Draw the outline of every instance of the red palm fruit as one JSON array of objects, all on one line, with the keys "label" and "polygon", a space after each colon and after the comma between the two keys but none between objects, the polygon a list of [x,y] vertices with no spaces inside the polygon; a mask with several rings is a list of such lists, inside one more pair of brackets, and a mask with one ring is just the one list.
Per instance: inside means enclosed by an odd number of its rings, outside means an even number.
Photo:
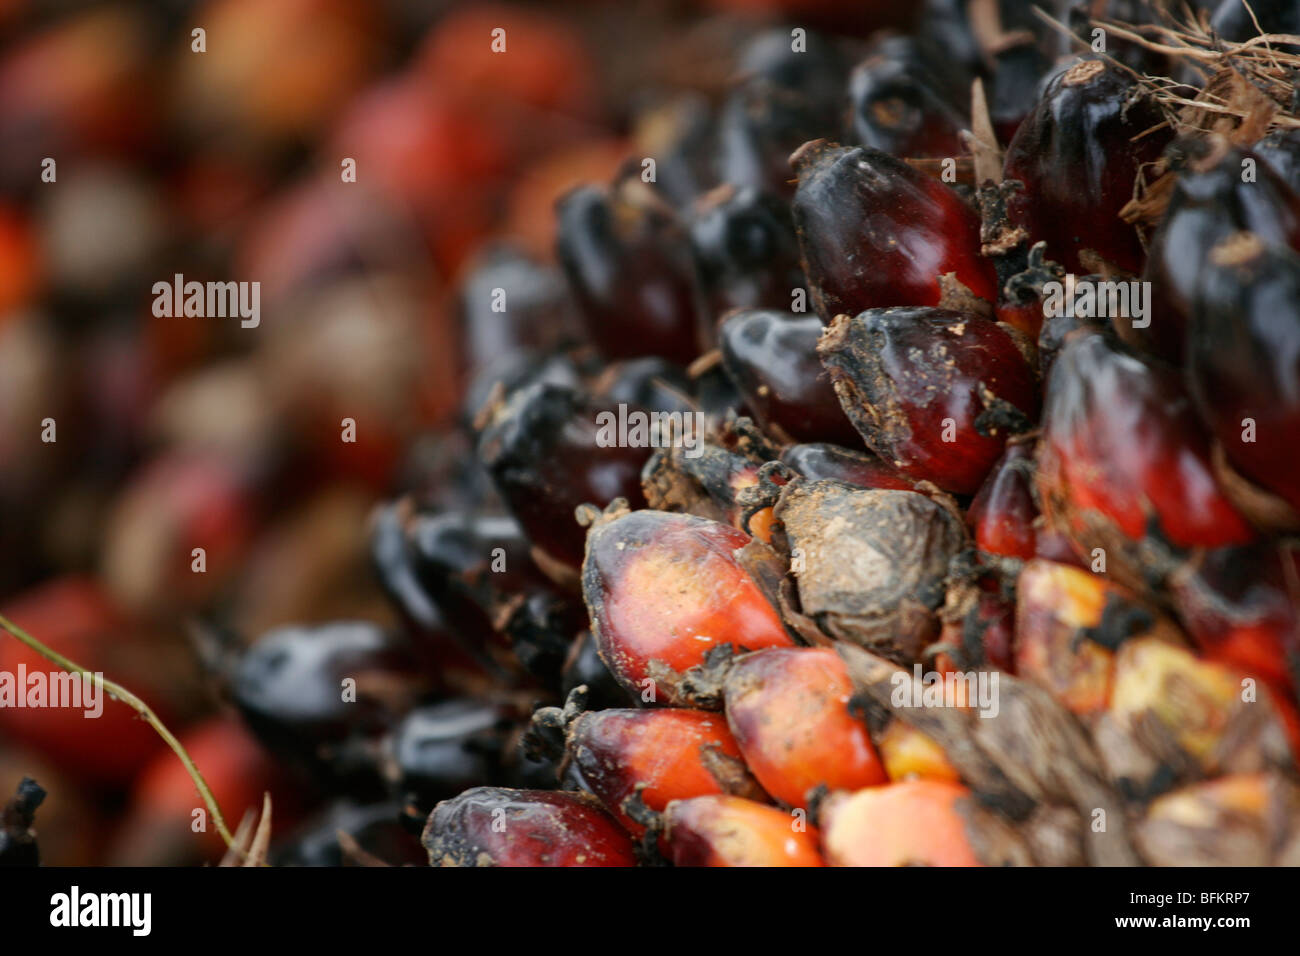
[{"label": "red palm fruit", "polygon": [[781,453],[781,461],[807,480],[835,479],[869,489],[916,490],[917,482],[872,454],[824,443],[790,445]]},{"label": "red palm fruit", "polygon": [[1148,97],[1136,95],[1135,83],[1129,74],[1100,60],[1082,60],[1049,81],[1035,109],[1022,122],[1008,148],[1004,165],[1004,178],[1025,184],[1008,205],[1010,219],[1028,232],[1029,242],[1046,241],[1049,256],[1077,275],[1097,271],[1085,265],[1081,256],[1087,249],[1126,272],[1139,273],[1145,259],[1136,229],[1119,218],[1120,209],[1132,199],[1135,181],[1140,165],[1157,161],[1171,136],[1161,112]]},{"label": "red palm fruit", "polygon": [[16,210],[6,205],[0,205],[0,323],[17,314],[40,287],[43,276],[42,254],[37,236],[25,217]]},{"label": "red palm fruit", "polygon": [[998,324],[966,312],[932,308],[874,309],[853,317],[841,315],[828,327],[817,348],[847,415],[872,450],[910,477],[931,481],[945,490],[960,494],[975,493],[996,461],[1012,431],[1025,431],[1038,412],[1038,384],[1033,370],[1013,332]]},{"label": "red palm fruit", "polygon": [[863,147],[845,148],[818,139],[805,144],[790,158],[800,178],[792,206],[804,269],[816,311],[827,323],[838,314],[892,306],[938,306],[946,291],[940,279],[950,273],[974,295],[993,303],[997,297],[997,281],[992,263],[981,256],[980,216],[947,186],[881,151]]},{"label": "red palm fruit", "polygon": [[[1300,249],[1300,197],[1263,161],[1249,151],[1229,147],[1221,140],[1192,141],[1185,149],[1190,153],[1175,182],[1163,218],[1152,237],[1144,279],[1151,283],[1151,314],[1146,329],[1133,328],[1130,322],[1118,323],[1117,330],[1128,343],[1175,364],[1183,363],[1187,346],[1187,325],[1214,246],[1240,231],[1252,232],[1264,245]],[[1254,177],[1245,177],[1247,164],[1253,164]]]},{"label": "red palm fruit", "polygon": [[[148,675],[158,671],[157,652],[131,638],[130,623],[98,584],[89,578],[65,577],[48,582],[7,602],[2,614],[50,648],[107,679],[123,682],[167,720],[165,701],[151,688]],[[109,786],[128,783],[164,746],[158,735],[129,708],[100,693],[101,712],[98,717],[87,717],[87,708],[0,706],[0,732],[39,751],[67,774]],[[0,633],[0,672],[16,683],[21,672],[28,674],[29,687],[13,687],[28,700],[32,676],[39,674],[48,686],[52,674],[62,673],[60,669],[9,635]]]},{"label": "red palm fruit", "polygon": [[611,358],[631,358],[651,353],[687,365],[699,352],[703,303],[685,231],[671,210],[638,182],[626,182],[613,189],[585,185],[566,194],[557,204],[556,252],[563,266],[589,336],[603,354]]},{"label": "red palm fruit", "polygon": [[696,516],[648,510],[629,512],[614,509],[595,521],[588,534],[586,559],[582,569],[582,585],[600,655],[620,683],[635,693],[650,692],[658,703],[676,704],[682,702],[684,672],[702,663],[712,647],[726,643],[746,650],[793,645],[776,611],[735,554],[751,539],[736,528]]},{"label": "red palm fruit", "polygon": [[1034,446],[1032,442],[1014,440],[1008,443],[1004,452],[974,498],[967,512],[967,521],[978,549],[992,554],[1027,559],[1032,558],[1036,551],[1037,538],[1035,522],[1039,514],[1034,497]]},{"label": "red palm fruit", "polygon": [[1037,559],[1028,562],[1017,579],[1015,662],[1016,674],[1045,688],[1066,708],[1083,717],[1102,713],[1109,704],[1114,668],[1115,651],[1126,639],[1152,634],[1175,643],[1182,639],[1169,621],[1146,606],[1128,589],[1078,568]]},{"label": "red palm fruit", "polygon": [[[134,781],[129,812],[114,838],[114,865],[180,865],[221,858],[226,848],[186,768],[169,749],[159,753]],[[274,759],[238,721],[218,716],[181,733],[180,740],[203,775],[224,815],[233,823],[249,809],[260,811],[264,792],[272,789],[277,777]],[[274,799],[276,825],[284,828],[289,818],[282,800]],[[195,810],[202,810],[202,818],[195,818]],[[202,829],[194,830],[201,819]]]},{"label": "red palm fruit", "polygon": [[[565,22],[542,11],[495,3],[483,3],[451,9],[431,30],[417,59],[417,72],[429,85],[471,96],[489,108],[511,105],[537,111],[542,115],[565,114],[576,117],[590,117],[595,112],[596,82],[593,65],[579,38]],[[494,33],[497,27],[504,31],[504,49],[494,49]]]},{"label": "red palm fruit", "polygon": [[1287,248],[1268,249],[1254,233],[1238,233],[1212,250],[1194,306],[1187,351],[1186,380],[1197,409],[1233,468],[1244,477],[1282,498],[1294,511],[1300,511],[1300,470],[1297,466],[1296,449],[1300,447],[1300,257]]},{"label": "red palm fruit", "polygon": [[207,30],[207,52],[192,54],[187,40],[171,90],[179,119],[227,142],[244,140],[282,144],[311,136],[334,116],[338,107],[363,81],[380,54],[381,10],[359,0],[298,0],[266,6],[255,0],[210,0],[195,8],[193,25]]},{"label": "red palm fruit", "polygon": [[619,496],[636,503],[643,502],[639,473],[650,452],[646,447],[625,447],[603,441],[598,415],[611,410],[575,390],[542,382],[522,389],[492,411],[491,419],[480,435],[478,454],[500,495],[533,544],[557,560],[576,568],[582,561],[585,533],[574,518],[575,507],[592,501],[603,507]]},{"label": "red palm fruit", "polygon": [[817,355],[817,341],[824,327],[819,318],[772,310],[735,311],[720,324],[719,337],[724,366],[753,414],[766,429],[775,426],[796,440],[823,441],[851,447],[861,442],[845,414]]},{"label": "red palm fruit", "polygon": [[517,790],[479,786],[438,804],[429,817],[421,837],[432,866],[579,867],[635,865],[636,859],[631,838],[591,795],[577,792]]},{"label": "red palm fruit", "polygon": [[767,792],[792,807],[806,806],[807,792],[823,784],[833,790],[856,789],[884,782],[885,772],[864,725],[850,714],[847,706],[854,690],[842,659],[830,648],[769,648],[739,658],[731,666],[723,686],[727,720],[747,764]]},{"label": "red palm fruit", "polygon": [[968,837],[960,805],[971,795],[963,785],[934,779],[915,779],[847,793],[832,794],[823,805],[821,815],[823,848],[828,864],[836,866],[981,866]]},{"label": "red palm fruit", "polygon": [[1170,576],[1169,586],[1174,606],[1190,638],[1208,659],[1219,661],[1266,680],[1294,700],[1300,690],[1300,605],[1294,587],[1300,576],[1300,551],[1271,541],[1244,547],[1213,549],[1198,555]]},{"label": "red palm fruit", "polygon": [[672,801],[665,810],[662,842],[669,860],[676,866],[709,867],[815,867],[825,865],[818,850],[817,828],[809,827],[802,816],[734,796],[702,796],[693,799]]},{"label": "red palm fruit", "polygon": [[611,813],[634,835],[644,834],[645,826],[627,812],[628,800],[640,800],[650,811],[662,811],[670,801],[713,794],[731,794],[763,800],[763,793],[747,771],[738,746],[721,714],[685,709],[616,709],[584,712],[571,724],[566,742],[571,764],[584,787],[596,795]]},{"label": "red palm fruit", "polygon": [[1055,363],[1047,387],[1037,481],[1047,523],[1069,537],[1081,554],[1104,555],[1110,571],[1131,587],[1141,589],[1164,572],[1142,553],[1144,543],[1166,543],[1175,548],[1216,547],[1244,543],[1253,537],[1252,529],[1218,486],[1210,462],[1209,442],[1174,369],[1145,363],[1105,335],[1085,333],[1071,339]]}]

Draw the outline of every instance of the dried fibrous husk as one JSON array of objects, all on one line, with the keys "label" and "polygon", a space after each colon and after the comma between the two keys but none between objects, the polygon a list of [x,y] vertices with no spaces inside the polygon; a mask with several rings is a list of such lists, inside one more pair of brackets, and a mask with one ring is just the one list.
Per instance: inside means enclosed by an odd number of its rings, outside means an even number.
[{"label": "dried fibrous husk", "polygon": [[866,647],[899,662],[918,661],[925,646],[937,636],[940,624],[936,612],[943,606],[952,559],[970,546],[963,526],[949,511],[920,493],[889,490],[869,490],[832,480],[809,482],[796,480],[784,488],[774,513],[788,543],[801,612],[828,636]]}]

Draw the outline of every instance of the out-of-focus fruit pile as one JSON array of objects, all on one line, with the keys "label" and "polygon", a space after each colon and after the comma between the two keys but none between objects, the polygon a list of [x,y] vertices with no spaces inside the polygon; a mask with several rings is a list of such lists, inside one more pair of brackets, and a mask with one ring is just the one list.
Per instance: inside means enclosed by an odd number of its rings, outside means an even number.
[{"label": "out-of-focus fruit pile", "polygon": [[[1292,2],[1057,0],[1044,18],[1016,0],[718,2],[712,5],[476,4],[425,12],[398,0],[210,0],[187,9],[128,4],[52,18],[14,4],[19,39],[1,60],[0,258],[1,612],[61,654],[134,690],[175,727],[233,825],[269,791],[275,819],[271,863],[340,865],[971,865],[1300,864],[1300,194],[1300,15]],[[0,859],[31,863],[33,814],[45,862],[179,863],[218,859],[225,851],[184,768],[133,712],[110,702],[98,721],[69,710],[0,708],[0,787],[16,795],[0,828]],[[260,281],[262,320],[156,316],[149,288],[185,278]],[[50,668],[34,650],[2,638],[0,671]]]}]

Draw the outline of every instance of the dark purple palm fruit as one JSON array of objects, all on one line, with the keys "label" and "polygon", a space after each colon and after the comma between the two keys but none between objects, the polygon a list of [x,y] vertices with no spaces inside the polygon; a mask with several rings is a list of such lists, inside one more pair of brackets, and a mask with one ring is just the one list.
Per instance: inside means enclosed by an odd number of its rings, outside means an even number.
[{"label": "dark purple palm fruit", "polygon": [[589,337],[607,358],[631,358],[651,353],[686,365],[699,353],[702,304],[686,232],[671,209],[638,180],[627,180],[612,188],[585,185],[569,192],[558,201],[556,249]]},{"label": "dark purple palm fruit", "polygon": [[817,342],[824,328],[819,318],[772,310],[733,311],[721,324],[719,337],[724,366],[763,428],[775,427],[787,436],[801,441],[825,441],[857,448],[862,442],[843,411],[817,353]]},{"label": "dark purple palm fruit", "polygon": [[1007,203],[1010,220],[1028,232],[1028,242],[1046,241],[1048,256],[1076,275],[1099,271],[1094,256],[1128,273],[1139,273],[1145,258],[1136,228],[1120,219],[1120,210],[1133,198],[1134,184],[1141,165],[1156,162],[1172,135],[1159,108],[1139,90],[1130,75],[1097,59],[1083,59],[1048,82],[1037,105],[1020,126],[1006,153],[1003,177],[1024,184]]},{"label": "dark purple palm fruit", "polygon": [[1300,256],[1286,247],[1270,247],[1251,233],[1236,233],[1212,248],[1193,308],[1189,326],[1185,375],[1196,406],[1226,459],[1241,476],[1285,500],[1298,513],[1300,508]]},{"label": "dark purple palm fruit", "polygon": [[969,100],[969,79],[944,62],[920,40],[911,37],[889,36],[877,43],[870,54],[853,69],[849,84],[849,112],[846,132],[849,142],[885,151],[897,157],[918,158],[958,157],[965,153],[958,133],[970,126],[962,103]]},{"label": "dark purple palm fruit", "polygon": [[804,269],[814,307],[825,323],[840,314],[854,315],[867,309],[894,306],[934,306],[962,285],[969,294],[992,304],[997,298],[997,280],[992,263],[981,255],[980,218],[951,188],[881,151],[864,147],[843,147],[821,140],[805,143],[791,158],[800,180],[792,206]]},{"label": "dark purple palm fruit", "polygon": [[788,204],[752,187],[737,188],[725,183],[702,198],[690,214],[688,225],[692,249],[706,300],[710,331],[717,319],[732,309],[789,308],[799,299],[806,298],[798,245]]},{"label": "dark purple palm fruit", "polygon": [[1240,231],[1250,232],[1267,245],[1300,248],[1300,199],[1270,167],[1248,151],[1231,147],[1223,139],[1179,143],[1179,172],[1164,217],[1153,236],[1144,279],[1150,282],[1152,310],[1148,327],[1139,330],[1128,323],[1117,323],[1117,331],[1126,343],[1176,364],[1182,364],[1191,305],[1211,251],[1219,242]]},{"label": "dark purple palm fruit", "polygon": [[479,440],[478,453],[504,503],[532,542],[546,556],[575,570],[582,562],[586,533],[574,517],[575,509],[586,502],[604,506],[620,496],[639,507],[644,505],[639,474],[652,449],[646,443],[621,441],[617,431],[604,427],[611,417],[617,423],[619,411],[574,389],[538,384],[519,391],[491,410]]}]

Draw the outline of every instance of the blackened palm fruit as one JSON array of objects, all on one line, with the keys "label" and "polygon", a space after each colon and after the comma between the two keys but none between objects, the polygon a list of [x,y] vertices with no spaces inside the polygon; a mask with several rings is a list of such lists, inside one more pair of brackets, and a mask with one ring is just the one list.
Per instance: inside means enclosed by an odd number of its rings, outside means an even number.
[{"label": "blackened palm fruit", "polygon": [[15,866],[38,866],[40,862],[36,834],[33,828],[36,810],[44,800],[47,792],[30,777],[22,777],[15,794],[0,811],[0,867]]},{"label": "blackened palm fruit", "polygon": [[1038,413],[1037,378],[1013,330],[969,313],[933,308],[897,308],[866,311],[856,316],[841,315],[828,327],[817,348],[848,416],[871,450],[908,476],[929,481],[952,493],[971,494],[977,491],[1011,435],[1029,429]]},{"label": "blackened palm fruit", "polygon": [[[1300,8],[1290,0],[1250,0],[1249,4],[1236,0],[1219,0],[1210,21],[1216,34],[1226,40],[1241,43],[1262,34],[1300,35]],[[1300,52],[1295,44],[1275,44],[1271,47],[1291,53]]]},{"label": "blackened palm fruit", "polygon": [[506,505],[532,542],[549,556],[576,568],[582,561],[585,532],[574,520],[574,509],[587,502],[603,506],[618,497],[641,503],[640,472],[650,450],[644,447],[623,447],[616,441],[611,443],[600,412],[617,413],[574,390],[539,384],[515,394],[497,410],[479,438],[479,456]]},{"label": "blackened palm fruit", "polygon": [[[1151,25],[1163,25],[1160,12],[1144,0],[1070,0],[1065,18],[1071,34],[1059,34],[1059,55],[1072,56],[1078,52],[1080,45],[1092,46],[1094,41],[1095,19],[1101,17],[1113,22],[1125,24],[1132,30],[1140,30]],[[1169,61],[1166,55],[1105,30],[1105,52],[1108,57],[1138,72],[1158,76],[1169,76]]]},{"label": "blackened palm fruit", "polygon": [[1171,135],[1158,108],[1142,95],[1129,75],[1098,60],[1082,60],[1053,79],[1046,87],[1036,107],[1022,123],[1006,152],[1004,178],[1019,181],[1025,186],[1008,202],[1008,216],[1028,233],[1028,242],[1046,241],[1048,255],[1076,275],[1096,271],[1080,257],[1087,250],[1127,272],[1139,273],[1145,259],[1136,229],[1119,218],[1120,209],[1132,199],[1139,166],[1158,160]]},{"label": "blackened palm fruit", "polygon": [[459,311],[468,365],[473,370],[494,367],[522,351],[547,351],[567,338],[575,338],[578,332],[572,325],[572,309],[563,275],[554,267],[537,262],[521,251],[508,245],[500,244],[491,247],[476,258],[461,285]]},{"label": "blackened palm fruit", "polygon": [[862,646],[902,664],[919,660],[923,649],[937,637],[941,626],[936,613],[944,602],[950,561],[970,545],[959,518],[927,497],[913,492],[864,489],[831,480],[814,482],[796,481],[786,486],[774,511],[788,542],[801,611],[830,637]]},{"label": "blackened palm fruit", "polygon": [[995,64],[992,77],[988,81],[988,107],[995,134],[1000,144],[1009,143],[1026,117],[1032,112],[1037,102],[1037,91],[1049,65],[1032,34],[1023,33],[1005,42],[992,53]]},{"label": "blackened palm fruit", "polygon": [[838,125],[843,85],[842,66],[833,47],[813,34],[808,34],[809,51],[793,52],[789,32],[773,31],[761,37],[741,56],[738,81],[725,97],[718,123],[718,180],[739,187],[750,187],[779,196],[788,196],[793,190],[793,179],[788,156],[803,143]]},{"label": "blackened palm fruit", "polygon": [[861,441],[846,417],[817,355],[817,342],[823,328],[820,318],[773,310],[752,310],[732,313],[720,324],[719,337],[724,366],[758,420],[765,427],[775,426],[796,440],[829,442],[851,446]]},{"label": "blackened palm fruit", "polygon": [[576,688],[585,686],[588,706],[595,710],[627,706],[632,699],[614,677],[601,658],[590,631],[583,630],[574,638],[563,666],[561,674],[561,694],[566,697]]},{"label": "blackened palm fruit", "polygon": [[805,285],[799,261],[799,249],[787,204],[752,187],[739,188],[726,184],[703,197],[691,213],[688,225],[692,248],[708,306],[709,317],[714,320],[733,309],[788,308]]},{"label": "blackened palm fruit", "polygon": [[478,787],[438,804],[430,815],[421,838],[432,866],[634,866],[636,861],[631,838],[590,794],[561,791],[537,791]]},{"label": "blackened palm fruit", "polygon": [[494,607],[499,600],[524,590],[536,590],[543,577],[529,557],[529,545],[518,523],[511,516],[464,513],[421,513],[413,516],[406,531],[411,564],[422,590],[436,606],[453,631],[472,646],[480,649],[491,645],[497,637]]},{"label": "blackened palm fruit", "polygon": [[991,303],[996,299],[997,287],[993,265],[981,256],[980,216],[947,186],[883,152],[865,147],[842,147],[820,140],[807,143],[790,158],[800,181],[792,205],[805,273],[816,311],[827,323],[839,313],[855,314],[866,309],[902,305],[939,305],[945,291],[941,278],[949,274],[974,295]]},{"label": "blackened palm fruit", "polygon": [[244,654],[233,675],[230,688],[235,705],[258,738],[276,753],[298,760],[309,769],[336,782],[365,787],[374,771],[364,761],[354,762],[347,744],[357,739],[378,736],[429,689],[408,642],[372,623],[346,621],[311,627],[284,627],[261,636]]},{"label": "blackened palm fruit", "polygon": [[1040,503],[1049,526],[1071,539],[1078,553],[1096,558],[1098,548],[1105,556],[1107,572],[1137,590],[1147,589],[1171,569],[1162,566],[1147,545],[1188,549],[1246,543],[1254,536],[1251,528],[1219,487],[1212,469],[1208,435],[1196,415],[1177,371],[1159,363],[1147,363],[1105,334],[1081,330],[1072,337],[1053,366],[1046,390],[1037,476]]},{"label": "blackened palm fruit", "polygon": [[621,403],[649,411],[682,412],[694,409],[691,399],[691,384],[684,368],[662,358],[649,356],[610,364],[590,385],[594,397],[610,405]]},{"label": "blackened palm fruit", "polygon": [[849,142],[881,150],[897,157],[918,158],[958,157],[964,152],[958,133],[970,125],[957,105],[959,96],[968,94],[969,83],[943,74],[943,60],[913,37],[891,36],[878,43],[870,55],[854,68],[849,81],[849,126],[847,133]]},{"label": "blackened palm fruit", "polygon": [[1283,498],[1293,509],[1300,510],[1300,469],[1296,453],[1300,446],[1300,256],[1286,248],[1269,248],[1254,234],[1238,233],[1213,248],[1198,295],[1194,298],[1187,354],[1186,378],[1198,411],[1233,468],[1244,477]]},{"label": "blackened palm fruit", "polygon": [[455,698],[413,709],[402,718],[392,734],[389,774],[406,805],[422,820],[439,800],[448,798],[469,787],[499,779],[512,723],[507,709],[492,703],[466,698]]},{"label": "blackened palm fruit", "polygon": [[1252,145],[1251,150],[1268,164],[1277,175],[1294,191],[1300,191],[1300,129],[1292,128],[1283,129],[1279,127]]},{"label": "blackened palm fruit", "polygon": [[401,805],[389,800],[361,803],[346,799],[334,802],[311,817],[273,845],[270,860],[272,866],[337,867],[348,865],[366,865],[341,845],[339,837],[341,832],[372,861],[377,859],[391,866],[412,866],[426,864],[427,854],[418,841],[418,828],[413,834],[403,820]]},{"label": "blackened palm fruit", "polygon": [[[1117,330],[1127,343],[1176,364],[1183,363],[1186,344],[1186,328],[1198,284],[1202,281],[1212,248],[1238,231],[1252,232],[1264,245],[1300,248],[1300,199],[1270,167],[1248,151],[1229,147],[1221,141],[1186,144],[1190,153],[1176,181],[1163,219],[1153,236],[1144,279],[1150,282],[1152,312],[1146,329],[1133,328],[1131,323],[1117,323]],[[1255,173],[1251,182],[1243,182],[1243,174],[1252,165]]]},{"label": "blackened palm fruit", "polygon": [[750,540],[748,535],[728,525],[695,516],[646,510],[628,512],[613,509],[593,523],[588,535],[586,559],[582,571],[582,585],[600,655],[622,686],[650,702],[673,705],[688,702],[689,670],[704,663],[711,649],[723,643],[748,650],[793,644],[772,604],[736,555]]},{"label": "blackened palm fruit", "polygon": [[801,476],[810,480],[833,479],[871,489],[916,490],[916,480],[905,476],[892,466],[873,454],[826,443],[793,444],[782,451],[780,460]]},{"label": "blackened palm fruit", "polygon": [[558,201],[556,247],[589,337],[608,358],[629,358],[651,353],[687,365],[698,352],[700,297],[685,231],[671,210],[639,183],[625,183],[614,189],[586,185],[570,192]]}]

